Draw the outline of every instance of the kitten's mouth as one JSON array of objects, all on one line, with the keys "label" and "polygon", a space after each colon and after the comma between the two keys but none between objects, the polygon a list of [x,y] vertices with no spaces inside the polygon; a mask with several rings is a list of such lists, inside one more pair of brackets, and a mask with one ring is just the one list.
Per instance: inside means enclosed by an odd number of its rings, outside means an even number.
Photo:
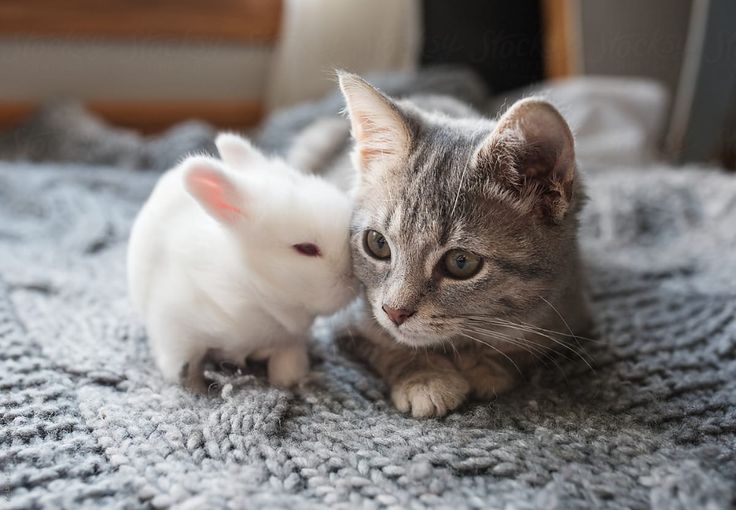
[{"label": "kitten's mouth", "polygon": [[414,324],[408,323],[398,326],[383,316],[377,315],[374,311],[374,316],[383,329],[388,332],[395,341],[400,344],[412,347],[426,347],[439,344],[443,342],[448,338],[447,335],[439,335],[435,332],[430,332],[419,330]]},{"label": "kitten's mouth", "polygon": [[439,344],[444,340],[444,337],[430,337],[425,334],[406,334],[400,331],[390,331],[392,337],[400,344],[412,347],[427,347]]}]

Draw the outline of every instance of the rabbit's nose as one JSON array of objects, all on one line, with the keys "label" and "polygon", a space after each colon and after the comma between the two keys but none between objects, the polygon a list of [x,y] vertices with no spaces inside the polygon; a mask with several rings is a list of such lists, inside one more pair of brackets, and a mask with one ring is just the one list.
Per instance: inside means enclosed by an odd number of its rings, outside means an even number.
[{"label": "rabbit's nose", "polygon": [[396,308],[392,308],[384,304],[382,307],[383,311],[386,313],[393,323],[399,326],[405,322],[408,318],[414,315],[415,311],[401,308],[397,309]]}]

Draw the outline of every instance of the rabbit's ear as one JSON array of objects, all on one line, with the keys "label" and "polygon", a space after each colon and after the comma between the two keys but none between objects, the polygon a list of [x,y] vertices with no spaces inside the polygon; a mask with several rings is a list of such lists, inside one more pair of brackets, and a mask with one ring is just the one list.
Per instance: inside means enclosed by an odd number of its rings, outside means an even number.
[{"label": "rabbit's ear", "polygon": [[215,160],[204,157],[193,157],[185,162],[184,180],[185,188],[207,213],[219,222],[225,224],[232,224],[244,217],[244,194]]},{"label": "rabbit's ear", "polygon": [[265,162],[265,156],[248,140],[234,133],[222,133],[217,136],[215,142],[216,146],[222,159],[226,165],[234,170],[239,170],[251,164]]}]

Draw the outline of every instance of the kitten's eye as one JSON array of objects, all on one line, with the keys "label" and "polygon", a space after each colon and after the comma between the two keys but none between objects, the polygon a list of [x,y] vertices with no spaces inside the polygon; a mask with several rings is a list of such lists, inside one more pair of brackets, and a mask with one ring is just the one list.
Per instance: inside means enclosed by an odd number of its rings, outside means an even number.
[{"label": "kitten's eye", "polygon": [[479,271],[482,265],[482,258],[472,253],[462,250],[456,249],[448,251],[445,255],[442,263],[445,273],[450,277],[456,279],[468,279],[476,275]]},{"label": "kitten's eye", "polygon": [[306,256],[313,257],[317,257],[322,255],[318,246],[312,243],[301,243],[293,245],[293,248],[299,253]]},{"label": "kitten's eye", "polygon": [[365,238],[365,248],[368,253],[374,257],[380,259],[388,259],[391,255],[391,250],[384,236],[375,230],[367,230]]}]

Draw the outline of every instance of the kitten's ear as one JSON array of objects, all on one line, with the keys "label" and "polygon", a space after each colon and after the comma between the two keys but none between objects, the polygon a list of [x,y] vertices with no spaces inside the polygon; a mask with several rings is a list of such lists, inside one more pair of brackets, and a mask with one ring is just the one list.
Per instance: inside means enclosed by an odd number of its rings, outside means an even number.
[{"label": "kitten's ear", "polygon": [[352,134],[356,144],[355,156],[357,165],[362,171],[369,171],[382,166],[390,165],[397,162],[407,155],[410,143],[410,133],[405,120],[398,108],[390,99],[357,75],[338,71],[339,85],[345,100],[351,124]]},{"label": "kitten's ear", "polygon": [[549,103],[541,99],[527,98],[516,102],[499,120],[494,130],[475,155],[475,166],[491,172],[495,180],[523,197],[533,197],[535,208],[554,221],[560,221],[565,215],[572,199],[575,173],[574,139],[569,127],[559,112]]},{"label": "kitten's ear", "polygon": [[185,188],[207,213],[219,222],[228,225],[235,223],[244,216],[242,206],[244,202],[244,194],[222,168],[216,160],[204,157],[190,157],[184,164],[184,182]]},{"label": "kitten's ear", "polygon": [[220,133],[215,140],[215,144],[222,159],[226,165],[236,170],[243,168],[250,164],[254,164],[265,162],[265,156],[248,140],[234,133]]}]

